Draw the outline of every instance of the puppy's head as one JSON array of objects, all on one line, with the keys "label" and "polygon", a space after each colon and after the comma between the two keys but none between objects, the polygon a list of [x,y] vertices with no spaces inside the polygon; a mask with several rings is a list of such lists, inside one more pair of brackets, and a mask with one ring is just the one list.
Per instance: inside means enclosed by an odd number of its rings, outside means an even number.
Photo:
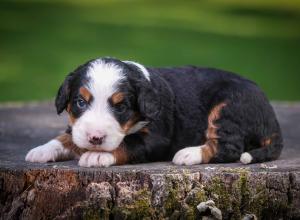
[{"label": "puppy's head", "polygon": [[128,61],[123,62],[112,58],[103,58],[90,61],[79,67],[67,76],[59,90],[55,102],[58,114],[65,110],[68,112],[72,129],[73,142],[79,147],[94,150],[112,151],[118,147],[126,135],[134,133],[141,129],[150,121],[155,119],[155,116],[159,110],[158,97],[154,88],[152,88],[149,74],[147,70],[139,64]]}]

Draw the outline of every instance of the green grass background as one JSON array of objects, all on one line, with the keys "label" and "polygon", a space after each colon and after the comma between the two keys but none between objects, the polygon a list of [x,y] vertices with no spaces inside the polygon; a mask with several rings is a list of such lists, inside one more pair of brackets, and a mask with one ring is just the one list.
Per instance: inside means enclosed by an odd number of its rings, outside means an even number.
[{"label": "green grass background", "polygon": [[128,60],[134,60],[149,66],[175,66],[189,64],[220,68],[236,72],[257,82],[272,100],[300,100],[300,0],[201,0],[197,1],[157,0],[122,0],[88,1],[74,0],[6,1],[0,0],[0,102],[13,101],[42,100],[54,97],[59,86],[66,74],[85,61],[95,57],[110,56]]}]

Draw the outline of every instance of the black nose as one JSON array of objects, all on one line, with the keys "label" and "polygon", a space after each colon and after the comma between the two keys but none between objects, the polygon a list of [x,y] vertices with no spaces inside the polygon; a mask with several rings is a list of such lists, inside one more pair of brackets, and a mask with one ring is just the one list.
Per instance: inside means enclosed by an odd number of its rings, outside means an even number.
[{"label": "black nose", "polygon": [[94,136],[90,138],[89,141],[91,144],[96,145],[101,145],[103,143],[105,136],[100,137]]}]

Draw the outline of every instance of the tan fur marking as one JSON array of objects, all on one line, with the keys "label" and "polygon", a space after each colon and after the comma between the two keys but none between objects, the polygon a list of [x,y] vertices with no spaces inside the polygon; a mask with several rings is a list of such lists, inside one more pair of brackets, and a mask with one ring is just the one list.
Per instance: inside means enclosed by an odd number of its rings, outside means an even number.
[{"label": "tan fur marking", "polygon": [[69,124],[72,125],[75,123],[76,119],[77,118],[73,117],[71,110],[71,104],[69,103],[67,107],[67,111],[69,116]]},{"label": "tan fur marking", "polygon": [[57,140],[61,142],[64,147],[70,150],[74,153],[80,156],[81,155],[88,150],[82,149],[80,148],[75,145],[72,140],[72,136],[70,134],[66,134],[66,133],[61,135],[55,138],[57,139]]},{"label": "tan fur marking", "polygon": [[81,96],[85,99],[85,101],[89,102],[91,100],[92,96],[92,95],[88,89],[84,87],[80,87],[79,92]]},{"label": "tan fur marking", "polygon": [[209,114],[208,119],[208,126],[206,132],[206,141],[205,146],[202,147],[202,157],[203,163],[209,163],[211,159],[215,156],[218,150],[218,139],[217,130],[219,127],[215,123],[220,117],[220,115],[222,108],[226,106],[226,103],[223,102],[213,107]]},{"label": "tan fur marking", "polygon": [[276,133],[274,133],[270,136],[272,137],[267,137],[261,140],[261,147],[265,147],[269,146],[272,142],[272,139],[278,136],[278,134]]},{"label": "tan fur marking", "polygon": [[[78,147],[74,144],[72,140],[72,136],[70,134],[66,134],[66,133],[56,137],[57,140],[61,142],[64,147],[70,150],[77,155],[80,156],[84,153],[88,151],[87,149],[82,149]],[[127,163],[128,159],[128,156],[126,152],[125,147],[121,144],[119,147],[111,152],[116,159],[116,163],[117,165],[121,165]],[[99,152],[105,152],[99,149],[99,150],[96,151]]]},{"label": "tan fur marking", "polygon": [[261,145],[262,147],[266,147],[270,145],[272,142],[271,138],[266,138],[261,141]]},{"label": "tan fur marking", "polygon": [[202,153],[202,163],[209,163],[211,159],[217,152],[217,149],[215,145],[213,145],[205,144],[205,145],[201,147]]},{"label": "tan fur marking", "polygon": [[121,126],[125,134],[129,131],[129,129],[133,127],[134,126],[137,121],[138,123],[139,115],[138,113],[135,113],[134,116],[129,119],[126,123]]},{"label": "tan fur marking", "polygon": [[149,129],[146,127],[143,128],[139,131],[145,134],[149,134],[150,130],[149,132]]},{"label": "tan fur marking", "polygon": [[124,146],[121,144],[118,148],[113,151],[112,152],[112,153],[116,160],[116,164],[118,165],[122,165],[126,163],[127,163],[128,159],[128,156]]},{"label": "tan fur marking", "polygon": [[69,114],[71,111],[71,106],[70,102],[67,106],[67,109],[66,109]]},{"label": "tan fur marking", "polygon": [[111,97],[111,99],[113,104],[117,104],[123,101],[125,96],[124,97],[124,93],[120,92],[118,92],[114,93]]},{"label": "tan fur marking", "polygon": [[77,118],[73,117],[73,116],[70,112],[69,114],[69,121],[70,125],[73,125],[75,123],[76,119]]}]

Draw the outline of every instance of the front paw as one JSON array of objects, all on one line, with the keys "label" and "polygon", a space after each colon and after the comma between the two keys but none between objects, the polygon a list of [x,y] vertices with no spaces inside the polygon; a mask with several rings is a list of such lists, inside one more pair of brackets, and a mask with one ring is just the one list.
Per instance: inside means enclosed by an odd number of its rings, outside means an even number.
[{"label": "front paw", "polygon": [[79,162],[79,166],[86,167],[108,167],[115,164],[116,163],[116,159],[115,158],[111,153],[107,152],[99,152],[89,151],[81,155]]},{"label": "front paw", "polygon": [[180,150],[176,153],[172,161],[173,161],[174,164],[179,165],[191,165],[200,164],[202,161],[202,153],[201,146],[197,146],[195,147],[187,147]]},{"label": "front paw", "polygon": [[44,163],[52,161],[57,161],[62,155],[63,154],[68,153],[66,148],[65,150],[63,146],[58,140],[52,140],[45,144],[32,149],[28,152],[25,158],[26,161],[31,162],[35,162]]}]

